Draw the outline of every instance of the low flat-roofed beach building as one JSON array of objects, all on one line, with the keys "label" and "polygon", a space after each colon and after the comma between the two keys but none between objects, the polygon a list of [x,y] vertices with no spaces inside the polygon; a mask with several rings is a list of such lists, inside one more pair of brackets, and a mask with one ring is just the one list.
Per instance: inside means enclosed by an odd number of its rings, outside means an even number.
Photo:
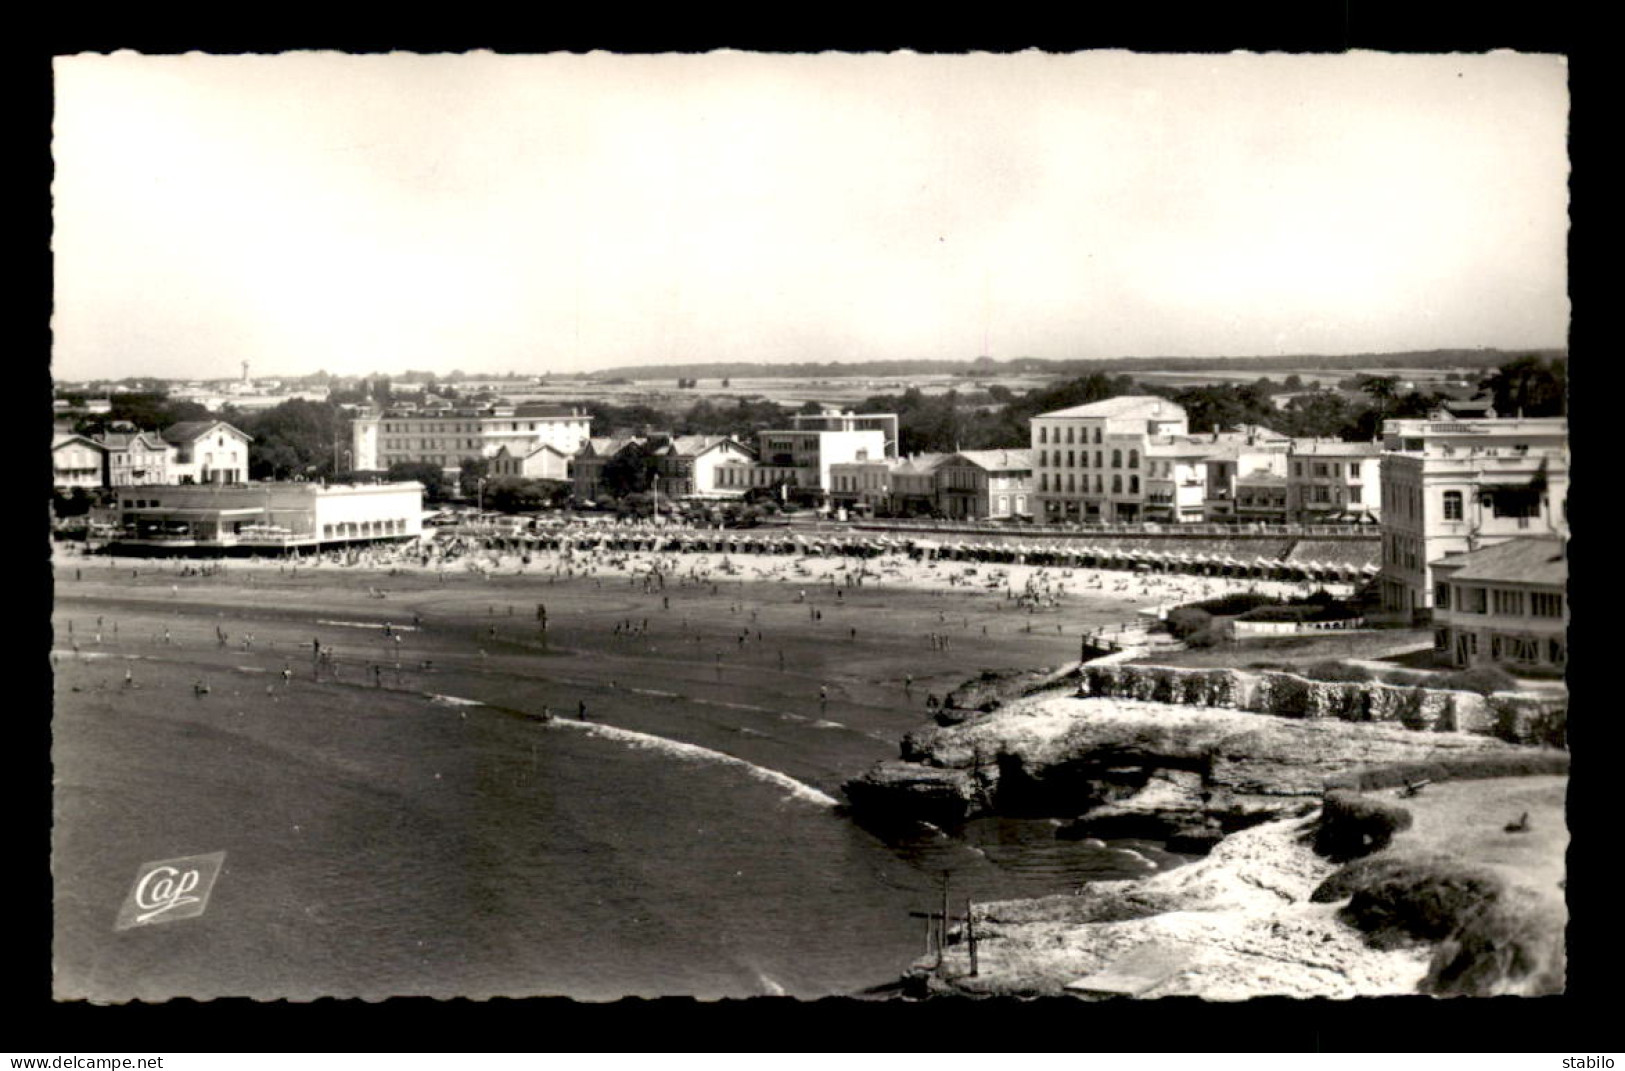
[{"label": "low flat-roofed beach building", "polygon": [[144,549],[150,552],[228,551],[259,552],[320,548],[361,542],[410,540],[422,534],[423,486],[415,482],[366,484],[266,483],[243,485],[153,485],[121,488],[112,509],[112,544],[121,549]]}]

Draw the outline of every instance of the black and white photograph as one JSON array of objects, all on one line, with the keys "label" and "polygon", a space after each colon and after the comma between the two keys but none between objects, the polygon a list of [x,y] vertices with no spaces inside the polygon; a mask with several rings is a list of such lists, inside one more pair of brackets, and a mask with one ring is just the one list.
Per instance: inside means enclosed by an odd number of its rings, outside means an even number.
[{"label": "black and white photograph", "polygon": [[56,1003],[526,997],[905,1002],[1011,997],[1081,1005],[1162,1000],[1556,997],[1568,991],[1570,72],[1564,55],[1541,53],[756,52],[62,53],[51,62],[50,967]]}]

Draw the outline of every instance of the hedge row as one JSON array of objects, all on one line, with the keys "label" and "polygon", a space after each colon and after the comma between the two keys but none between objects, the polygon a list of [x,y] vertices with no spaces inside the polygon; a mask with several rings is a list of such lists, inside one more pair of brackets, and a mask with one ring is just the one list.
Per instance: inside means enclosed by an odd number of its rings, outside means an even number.
[{"label": "hedge row", "polygon": [[1384,849],[1390,844],[1395,833],[1411,828],[1413,816],[1407,808],[1391,802],[1346,790],[1333,790],[1325,794],[1314,844],[1314,851],[1335,860],[1344,861],[1362,857]]},{"label": "hedge row", "polygon": [[1337,790],[1370,791],[1398,788],[1424,780],[1436,782],[1511,777],[1568,774],[1570,754],[1562,751],[1540,750],[1457,756],[1439,760],[1398,763],[1338,773],[1327,777],[1323,783],[1328,792]]},{"label": "hedge row", "polygon": [[1461,731],[1495,736],[1517,743],[1561,747],[1567,718],[1564,703],[1530,695],[1502,692],[1487,698],[1473,693],[1391,685],[1374,681],[1326,682],[1272,669],[1258,672],[1138,665],[1085,665],[1079,675],[1079,694],[1142,701],[1239,709],[1281,716],[1398,723],[1417,731]]}]

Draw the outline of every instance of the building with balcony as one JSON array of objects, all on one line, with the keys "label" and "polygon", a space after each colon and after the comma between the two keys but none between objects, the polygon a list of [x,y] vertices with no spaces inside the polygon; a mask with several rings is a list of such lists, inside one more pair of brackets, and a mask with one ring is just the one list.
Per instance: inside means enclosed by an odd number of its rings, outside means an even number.
[{"label": "building with balcony", "polygon": [[95,437],[107,448],[108,486],[115,488],[129,486],[170,483],[169,460],[177,452],[156,433],[142,432],[104,432]]},{"label": "building with balcony", "polygon": [[1388,420],[1384,425],[1380,499],[1382,506],[1382,595],[1384,610],[1420,614],[1432,609],[1435,590],[1430,564],[1448,556],[1470,552],[1522,537],[1567,537],[1568,440],[1566,419],[1556,417],[1471,420]]},{"label": "building with balcony", "polygon": [[1481,549],[1447,556],[1432,562],[1435,645],[1457,668],[1496,663],[1514,673],[1552,674],[1566,669],[1568,616],[1566,544],[1559,538],[1518,538]]},{"label": "building with balcony", "polygon": [[356,417],[352,424],[352,443],[355,471],[366,472],[386,471],[393,463],[430,463],[449,473],[459,471],[464,460],[492,459],[506,447],[509,457],[529,457],[539,446],[551,446],[566,456],[574,456],[590,436],[590,418],[583,410],[535,404],[411,411],[400,407]]},{"label": "building with balcony", "polygon": [[162,430],[161,437],[172,451],[167,463],[169,477],[175,484],[228,484],[245,483],[248,479],[248,460],[250,436],[224,421],[204,420],[178,423]]},{"label": "building with balcony", "polygon": [[1199,522],[1204,520],[1208,493],[1208,463],[1211,446],[1184,436],[1149,443],[1146,450],[1146,492],[1143,520],[1165,523]]},{"label": "building with balcony", "polygon": [[79,488],[87,490],[104,488],[107,477],[107,446],[85,436],[69,432],[54,435],[52,449],[53,471],[53,486],[61,491]]},{"label": "building with balcony", "polygon": [[832,506],[871,515],[877,511],[889,511],[892,495],[891,473],[900,462],[892,457],[873,460],[833,463],[830,468],[831,473],[830,502]]},{"label": "building with balcony", "polygon": [[1236,523],[1285,524],[1287,519],[1287,479],[1285,475],[1264,471],[1236,477],[1232,516]]},{"label": "building with balcony", "polygon": [[1376,522],[1381,514],[1380,494],[1383,447],[1378,443],[1301,439],[1293,441],[1287,455],[1287,513],[1290,522],[1312,524]]},{"label": "building with balcony", "polygon": [[1151,396],[1124,396],[1034,416],[1029,424],[1036,480],[1035,513],[1043,521],[1135,522],[1144,518],[1147,497],[1145,456],[1152,439],[1167,436],[1186,436],[1189,422],[1183,408],[1165,399]]},{"label": "building with balcony", "polygon": [[1032,516],[1030,503],[1033,479],[1031,451],[1006,449],[961,451],[944,457],[935,467],[935,482],[937,509],[951,519],[1004,519]]},{"label": "building with balcony", "polygon": [[891,493],[888,508],[894,516],[907,516],[934,514],[941,511],[937,495],[937,469],[950,455],[939,453],[923,453],[896,460],[892,465],[890,475]]},{"label": "building with balcony", "polygon": [[730,436],[705,435],[675,436],[656,452],[656,491],[670,498],[700,498],[737,497],[739,493],[721,488],[719,474],[723,466],[736,462],[750,463],[753,459],[750,449]]},{"label": "building with balcony", "polygon": [[831,484],[831,466],[847,462],[877,460],[895,456],[895,439],[888,439],[888,421],[895,427],[895,416],[888,414],[865,414],[861,423],[850,414],[827,413],[793,417],[789,429],[764,430],[758,433],[757,463],[767,469],[795,471],[793,486],[827,492]]}]

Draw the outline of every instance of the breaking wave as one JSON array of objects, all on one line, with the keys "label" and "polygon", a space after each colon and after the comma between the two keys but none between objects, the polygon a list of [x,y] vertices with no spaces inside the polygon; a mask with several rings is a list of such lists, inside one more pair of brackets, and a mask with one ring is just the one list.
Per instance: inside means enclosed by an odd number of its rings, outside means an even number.
[{"label": "breaking wave", "polygon": [[755,779],[784,789],[790,797],[824,807],[834,807],[838,802],[825,793],[778,771],[762,767],[719,751],[655,735],[596,723],[557,719],[551,725],[621,742],[632,747],[654,750],[683,760],[720,763],[742,769]]}]

